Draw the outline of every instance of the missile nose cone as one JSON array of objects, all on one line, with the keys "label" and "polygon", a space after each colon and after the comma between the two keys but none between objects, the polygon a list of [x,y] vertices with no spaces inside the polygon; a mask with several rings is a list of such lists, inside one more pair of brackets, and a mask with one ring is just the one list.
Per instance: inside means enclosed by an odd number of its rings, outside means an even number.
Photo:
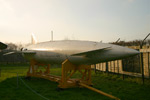
[{"label": "missile nose cone", "polygon": [[133,55],[137,55],[141,53],[137,50],[131,49],[127,49],[126,52],[127,54],[132,56]]}]

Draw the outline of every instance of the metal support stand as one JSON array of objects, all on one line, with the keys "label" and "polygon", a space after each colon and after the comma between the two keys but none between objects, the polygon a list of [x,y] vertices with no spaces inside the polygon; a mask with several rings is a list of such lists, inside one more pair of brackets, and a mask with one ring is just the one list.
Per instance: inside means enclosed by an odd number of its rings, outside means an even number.
[{"label": "metal support stand", "polygon": [[[89,65],[75,65],[71,63],[67,58],[62,64],[62,75],[61,77],[59,76],[50,75],[50,65],[48,64],[41,64],[36,62],[36,61],[33,60],[29,63],[31,64],[29,68],[29,72],[28,70],[27,75],[29,77],[36,77],[43,78],[48,80],[57,82],[59,83],[58,87],[62,89],[66,88],[79,87],[84,87],[96,92],[103,95],[108,97],[111,98],[118,100],[119,100],[118,98],[103,92],[94,88],[90,87],[92,85],[91,78],[91,66]],[[72,79],[71,77],[77,72],[81,73],[81,77],[76,79]],[[47,66],[43,68],[45,68],[45,72],[39,71],[38,72],[38,67],[41,66]]]},{"label": "metal support stand", "polygon": [[[37,63],[37,62],[33,60],[30,62],[30,66],[28,71],[27,74],[28,77],[38,77],[46,79],[57,82],[59,83],[58,87],[60,88],[64,88],[77,87],[79,82],[81,82],[88,85],[92,85],[91,80],[91,66],[89,65],[79,65],[79,66],[72,64],[67,58],[62,64],[62,75],[61,77],[59,76],[50,75],[50,66],[48,63],[47,65],[45,64]],[[82,77],[77,79],[71,79],[71,78],[74,74],[76,72],[78,72],[76,71],[80,72]],[[38,67],[41,66],[47,66],[43,68],[45,68],[45,71],[44,72],[40,71],[42,70],[38,71]]]},{"label": "metal support stand", "polygon": [[[79,66],[72,64],[67,58],[62,64],[62,74],[61,79],[59,83],[58,87],[63,88],[76,87],[79,85],[77,84],[81,82],[88,85],[92,85],[91,80],[91,66],[89,65],[79,65]],[[82,77],[79,79],[71,79],[71,78],[74,74],[76,71],[77,73],[77,71],[81,73]]]},{"label": "metal support stand", "polygon": [[[27,72],[27,77],[31,77],[34,76],[34,77],[38,77],[43,75],[49,75],[50,74],[50,64],[41,64],[41,63],[38,63],[36,61],[32,60],[30,61],[30,66],[28,72]],[[43,72],[41,70],[40,71],[38,71],[39,66],[43,66],[45,68],[45,71]],[[44,66],[45,66],[45,67]]]}]

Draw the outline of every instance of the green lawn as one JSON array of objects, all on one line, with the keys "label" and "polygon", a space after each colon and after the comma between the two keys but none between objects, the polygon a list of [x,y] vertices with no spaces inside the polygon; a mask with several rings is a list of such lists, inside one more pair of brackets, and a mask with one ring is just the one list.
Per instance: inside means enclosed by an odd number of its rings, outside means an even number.
[{"label": "green lawn", "polygon": [[[49,99],[50,100],[111,100],[109,98],[94,92],[85,88],[71,88],[60,91],[58,91],[57,87],[58,83],[49,81],[47,80],[36,78],[32,78],[28,80],[23,77],[25,76],[28,69],[28,65],[0,65],[1,72],[0,83],[0,100],[44,100],[43,98],[33,92],[24,85],[20,79],[19,80],[19,86],[17,89],[17,76],[16,72],[22,78],[25,83],[39,94]],[[146,80],[146,81],[145,85],[142,85],[141,79],[137,78],[125,78],[125,80],[123,80],[121,74],[120,76],[116,75],[109,74],[109,75],[105,73],[100,73],[96,74],[92,71],[92,81],[94,85],[93,87],[94,87],[105,92],[113,95],[121,99],[122,100],[149,100],[150,98],[150,80]],[[61,75],[61,68],[52,68],[50,73],[57,75]],[[75,77],[79,76],[78,73],[73,77]]]}]

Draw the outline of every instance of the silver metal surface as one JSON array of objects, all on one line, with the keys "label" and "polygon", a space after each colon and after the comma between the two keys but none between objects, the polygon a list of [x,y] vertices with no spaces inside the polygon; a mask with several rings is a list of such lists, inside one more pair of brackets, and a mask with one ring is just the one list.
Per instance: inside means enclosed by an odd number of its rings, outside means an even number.
[{"label": "silver metal surface", "polygon": [[29,60],[33,59],[39,62],[42,62],[54,64],[60,64],[66,59],[70,59],[68,60],[75,64],[94,64],[102,62],[114,60],[121,59],[139,54],[139,51],[132,49],[120,46],[111,44],[103,43],[88,41],[70,40],[64,40],[60,41],[51,41],[34,44],[30,45],[23,49],[23,53],[25,58]]}]

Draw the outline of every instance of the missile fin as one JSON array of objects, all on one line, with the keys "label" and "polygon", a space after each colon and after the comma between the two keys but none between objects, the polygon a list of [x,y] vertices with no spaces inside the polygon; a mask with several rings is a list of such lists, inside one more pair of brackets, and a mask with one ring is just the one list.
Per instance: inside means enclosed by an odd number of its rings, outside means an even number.
[{"label": "missile fin", "polygon": [[34,34],[32,32],[31,39],[31,43],[33,44],[37,44],[37,40]]},{"label": "missile fin", "polygon": [[7,45],[1,42],[0,43],[0,49],[6,49],[7,47]]},{"label": "missile fin", "polygon": [[110,47],[107,47],[103,48],[90,51],[83,52],[79,53],[70,55],[73,56],[86,56],[86,57],[92,54],[93,54],[106,51],[106,50],[110,50],[112,48]]}]

